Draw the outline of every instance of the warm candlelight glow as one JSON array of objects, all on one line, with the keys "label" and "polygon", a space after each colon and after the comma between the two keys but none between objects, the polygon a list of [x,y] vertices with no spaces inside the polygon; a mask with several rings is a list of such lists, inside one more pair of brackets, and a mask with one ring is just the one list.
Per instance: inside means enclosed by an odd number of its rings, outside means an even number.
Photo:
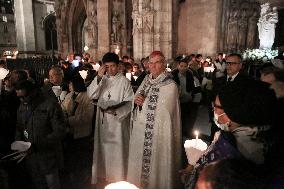
[{"label": "warm candlelight glow", "polygon": [[136,186],[125,181],[121,181],[119,182],[113,183],[106,186],[105,189],[138,189]]},{"label": "warm candlelight glow", "polygon": [[117,54],[118,55],[120,51],[120,49],[118,45],[117,45],[115,49],[115,54]]},{"label": "warm candlelight glow", "polygon": [[197,131],[194,132],[196,136],[196,140],[198,140],[199,131],[195,130]]},{"label": "warm candlelight glow", "polygon": [[86,45],[84,48],[84,51],[88,51],[89,49],[88,45],[87,47]]}]

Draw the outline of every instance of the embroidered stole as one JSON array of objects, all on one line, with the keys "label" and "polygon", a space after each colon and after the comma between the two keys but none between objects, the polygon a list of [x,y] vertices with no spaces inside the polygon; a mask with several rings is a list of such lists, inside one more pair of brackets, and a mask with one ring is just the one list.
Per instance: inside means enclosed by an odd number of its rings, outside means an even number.
[{"label": "embroidered stole", "polygon": [[147,105],[146,108],[146,125],[144,137],[143,155],[142,160],[141,184],[142,188],[147,188],[149,183],[150,172],[151,162],[152,149],[154,132],[155,116],[155,112],[157,105],[158,100],[159,96],[160,88],[161,87],[169,84],[174,81],[172,80],[170,75],[166,73],[164,73],[161,77],[156,80],[152,80],[150,79],[151,75],[146,76],[147,81],[146,81],[141,90],[145,91],[145,96],[149,96],[149,100]]}]

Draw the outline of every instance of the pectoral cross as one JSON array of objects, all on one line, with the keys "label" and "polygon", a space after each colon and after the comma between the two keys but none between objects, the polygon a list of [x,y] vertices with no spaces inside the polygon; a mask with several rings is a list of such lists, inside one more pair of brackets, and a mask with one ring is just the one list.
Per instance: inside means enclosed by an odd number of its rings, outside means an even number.
[{"label": "pectoral cross", "polygon": [[108,91],[108,100],[110,100],[111,96],[110,91]]}]

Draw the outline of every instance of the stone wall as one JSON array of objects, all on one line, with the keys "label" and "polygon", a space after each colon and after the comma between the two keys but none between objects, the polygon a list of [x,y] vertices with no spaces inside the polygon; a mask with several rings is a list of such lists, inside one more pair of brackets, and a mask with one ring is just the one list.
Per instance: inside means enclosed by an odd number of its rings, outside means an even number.
[{"label": "stone wall", "polygon": [[205,55],[211,55],[216,53],[217,49],[217,38],[219,30],[219,26],[221,11],[220,6],[220,1],[216,0],[187,0],[180,4],[179,16],[178,25],[178,47],[177,54],[201,53]]}]

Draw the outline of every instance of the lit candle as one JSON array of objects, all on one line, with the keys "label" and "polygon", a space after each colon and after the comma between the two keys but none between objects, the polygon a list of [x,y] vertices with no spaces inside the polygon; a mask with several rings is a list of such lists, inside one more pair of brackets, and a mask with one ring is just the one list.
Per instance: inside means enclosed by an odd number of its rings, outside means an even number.
[{"label": "lit candle", "polygon": [[115,54],[117,54],[118,55],[120,51],[120,49],[118,45],[117,45],[115,50]]},{"label": "lit candle", "polygon": [[88,46],[84,46],[84,50],[85,52],[89,50],[89,47]]},{"label": "lit candle", "polygon": [[187,140],[185,141],[184,146],[186,154],[188,161],[189,164],[194,165],[195,165],[198,160],[202,154],[207,148],[207,144],[203,141],[200,139],[198,139],[198,134],[195,139]]},{"label": "lit candle", "polygon": [[199,133],[196,129],[195,134],[196,136],[196,140],[198,140],[198,137]]},{"label": "lit candle", "polygon": [[169,64],[167,64],[167,69],[169,66]]},{"label": "lit candle", "polygon": [[196,137],[195,142],[195,146],[197,146],[198,138],[199,133],[196,129],[195,133]]}]

